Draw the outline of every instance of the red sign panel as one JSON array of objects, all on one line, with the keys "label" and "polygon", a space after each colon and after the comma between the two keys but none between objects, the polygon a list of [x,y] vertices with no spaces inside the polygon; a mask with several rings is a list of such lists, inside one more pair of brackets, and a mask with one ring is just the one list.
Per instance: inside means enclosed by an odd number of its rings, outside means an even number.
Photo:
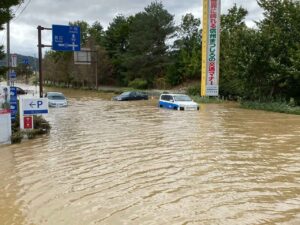
[{"label": "red sign panel", "polygon": [[33,117],[31,116],[24,116],[24,129],[33,129]]}]

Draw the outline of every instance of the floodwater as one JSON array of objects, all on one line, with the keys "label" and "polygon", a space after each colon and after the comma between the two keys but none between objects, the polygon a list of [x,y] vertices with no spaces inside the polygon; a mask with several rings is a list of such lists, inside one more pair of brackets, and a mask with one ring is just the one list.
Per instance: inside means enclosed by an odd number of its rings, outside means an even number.
[{"label": "floodwater", "polygon": [[109,100],[113,95],[78,91],[64,91],[69,99],[70,107],[51,109],[47,118],[52,126],[51,134],[32,140],[23,141],[20,145],[0,146],[0,225],[62,225],[89,225],[97,224],[120,225],[130,224],[137,225],[192,225],[226,225],[267,224],[300,225],[300,116],[241,109],[232,104],[224,105],[202,105],[199,112],[168,111],[156,107],[157,100],[130,102],[117,102]]}]

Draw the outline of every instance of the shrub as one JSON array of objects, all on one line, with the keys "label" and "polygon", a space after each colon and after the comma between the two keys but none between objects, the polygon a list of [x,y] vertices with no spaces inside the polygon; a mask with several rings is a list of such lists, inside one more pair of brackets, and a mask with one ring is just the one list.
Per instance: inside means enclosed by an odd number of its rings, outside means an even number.
[{"label": "shrub", "polygon": [[23,134],[19,131],[15,132],[13,132],[11,138],[11,142],[12,144],[21,143],[23,136]]},{"label": "shrub", "polygon": [[36,134],[45,134],[49,132],[51,128],[51,127],[48,121],[47,121],[41,116],[34,116],[33,120],[34,126],[35,131],[36,129]]},{"label": "shrub", "polygon": [[186,92],[187,92],[188,96],[189,95],[195,96],[200,95],[200,84],[198,85],[194,85],[189,87]]},{"label": "shrub", "polygon": [[143,79],[137,78],[136,79],[130,82],[128,86],[136,89],[147,89],[148,85],[147,81]]}]

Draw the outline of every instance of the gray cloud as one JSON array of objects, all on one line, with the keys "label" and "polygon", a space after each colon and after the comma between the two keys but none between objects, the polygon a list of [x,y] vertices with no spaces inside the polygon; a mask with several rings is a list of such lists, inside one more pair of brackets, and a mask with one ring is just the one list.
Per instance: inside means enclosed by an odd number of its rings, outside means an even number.
[{"label": "gray cloud", "polygon": [[[30,0],[26,0],[16,13],[16,17],[11,23],[11,52],[29,55],[37,55],[37,26],[41,25],[45,27],[51,27],[52,24],[67,24],[72,21],[83,20],[91,24],[96,21],[99,21],[105,29],[117,14],[122,14],[126,16],[133,15],[142,10],[154,0],[67,0],[32,0],[22,14],[18,14]],[[166,9],[174,16],[176,24],[180,24],[181,17],[187,13],[192,13],[197,17],[201,17],[202,13],[202,0],[161,0]],[[255,0],[222,0],[222,13],[226,13],[229,8],[235,3],[244,7],[248,10],[249,14],[246,19],[247,24],[250,26],[254,25],[253,21],[258,20],[262,18],[262,12]],[[51,42],[51,31],[43,31],[43,43],[48,44]],[[5,30],[0,33],[0,44],[5,44]]]}]

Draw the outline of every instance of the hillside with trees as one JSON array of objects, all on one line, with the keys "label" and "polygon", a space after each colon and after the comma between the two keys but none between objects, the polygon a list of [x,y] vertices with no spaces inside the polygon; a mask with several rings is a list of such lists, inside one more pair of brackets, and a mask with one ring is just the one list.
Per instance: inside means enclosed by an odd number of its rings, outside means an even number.
[{"label": "hillside with trees", "polygon": [[[161,2],[156,1],[145,7],[143,11],[127,17],[120,15],[115,17],[106,30],[101,26],[101,21],[97,21],[91,25],[84,21],[77,21],[70,23],[81,27],[82,33],[82,47],[90,47],[95,53],[92,57],[93,62],[97,61],[97,65],[74,65],[72,53],[47,51],[44,60],[44,70],[46,82],[54,84],[77,87],[95,87],[95,78],[98,78],[97,83],[103,85],[110,85],[127,86],[135,88],[169,88],[187,82],[195,80],[200,82],[201,70],[201,20],[190,14],[183,16],[180,25],[175,25],[174,16],[167,11]],[[300,105],[300,1],[283,0],[258,0],[258,4],[264,11],[264,19],[256,22],[256,28],[250,28],[246,26],[245,19],[248,14],[247,9],[234,5],[226,14],[222,15],[221,28],[220,84],[220,96],[262,101],[282,100],[287,101],[293,99]]]}]

